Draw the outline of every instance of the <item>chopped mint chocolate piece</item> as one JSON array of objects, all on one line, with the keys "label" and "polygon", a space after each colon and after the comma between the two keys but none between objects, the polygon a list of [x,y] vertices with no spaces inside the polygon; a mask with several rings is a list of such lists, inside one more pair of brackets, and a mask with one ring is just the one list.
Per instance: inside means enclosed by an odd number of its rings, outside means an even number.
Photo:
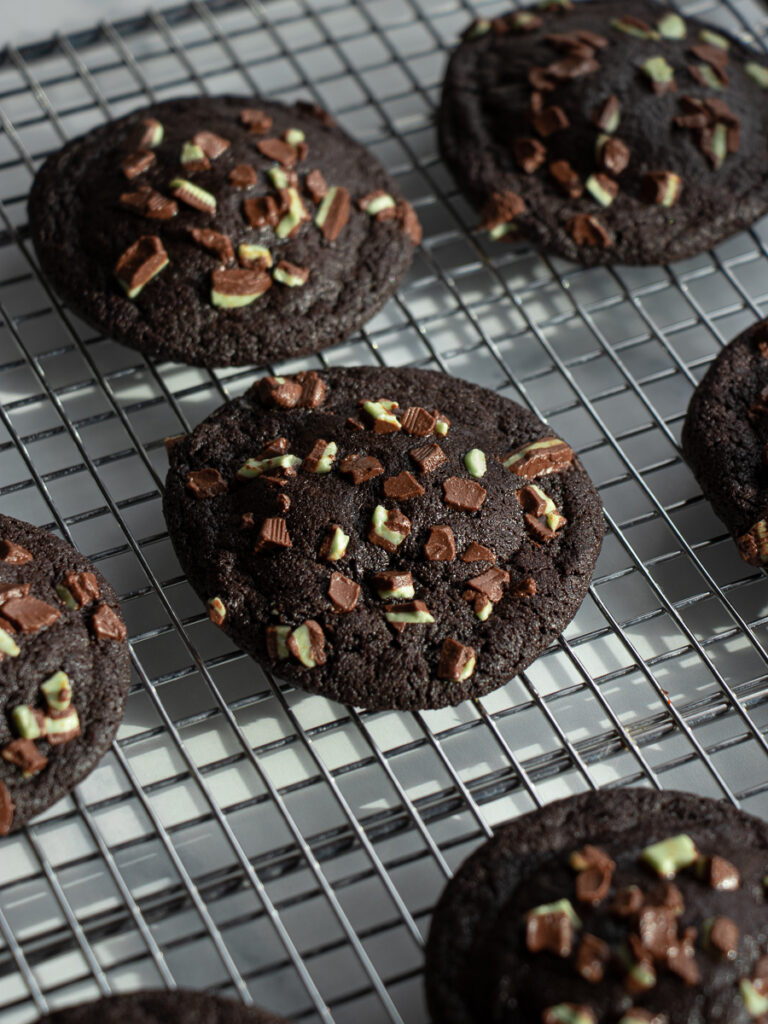
[{"label": "chopped mint chocolate piece", "polygon": [[647,846],[640,854],[641,859],[651,866],[661,878],[673,879],[679,870],[689,866],[697,861],[699,854],[693,841],[687,834],[682,834]]},{"label": "chopped mint chocolate piece", "polygon": [[374,579],[374,583],[377,587],[377,592],[380,599],[397,600],[412,600],[415,596],[415,589],[411,573],[399,573],[393,572],[378,574]]},{"label": "chopped mint chocolate piece", "polygon": [[668,12],[660,18],[657,24],[658,30],[662,37],[669,39],[684,39],[687,35],[687,28],[685,20],[679,15],[672,12]]},{"label": "chopped mint chocolate piece", "polygon": [[79,735],[80,731],[80,724],[78,712],[75,708],[70,706],[69,713],[64,717],[58,718],[44,717],[43,732],[47,741],[53,745],[65,743]]},{"label": "chopped mint chocolate piece", "polygon": [[4,629],[0,628],[0,654],[12,657],[18,657],[20,653],[20,649],[9,633]]},{"label": "chopped mint chocolate piece", "polygon": [[711,143],[711,151],[710,158],[714,168],[717,172],[722,166],[728,153],[728,126],[722,122],[716,123],[712,132]]},{"label": "chopped mint chocolate piece", "polygon": [[482,450],[475,448],[467,452],[464,457],[464,463],[466,468],[470,475],[478,479],[483,477],[487,470],[487,463],[485,454]]},{"label": "chopped mint chocolate piece", "polygon": [[280,261],[273,272],[273,279],[279,283],[289,287],[300,287],[304,285],[308,279],[309,275],[309,270],[305,268],[299,267],[286,261]]},{"label": "chopped mint chocolate piece", "polygon": [[480,18],[475,20],[463,34],[462,39],[469,40],[478,38],[488,33],[491,28],[491,23],[489,19],[485,18]]},{"label": "chopped mint chocolate piece", "polygon": [[648,962],[640,962],[632,965],[628,972],[628,979],[633,991],[641,992],[649,990],[655,986],[657,982],[657,975],[654,966]]},{"label": "chopped mint chocolate piece", "polygon": [[649,201],[668,208],[676,203],[682,190],[683,183],[680,176],[672,172],[664,171],[660,172],[652,172],[647,175],[643,185],[644,197]]},{"label": "chopped mint chocolate piece", "polygon": [[283,137],[284,141],[293,146],[298,146],[298,144],[306,140],[306,135],[302,130],[295,128],[290,128],[285,131]]},{"label": "chopped mint chocolate piece", "polygon": [[673,91],[677,88],[674,76],[674,68],[667,62],[666,58],[660,55],[656,55],[645,60],[641,66],[642,71],[652,83],[653,91],[658,94]]},{"label": "chopped mint chocolate piece", "polygon": [[585,186],[595,200],[604,207],[610,206],[614,200],[618,191],[618,186],[609,178],[602,174],[592,174],[585,180]]},{"label": "chopped mint chocolate piece", "polygon": [[554,902],[537,906],[533,908],[526,913],[526,920],[534,917],[552,914],[565,913],[568,917],[575,928],[582,928],[582,923],[571,903],[569,899],[564,898]]},{"label": "chopped mint chocolate piece", "polygon": [[377,195],[368,202],[365,208],[365,211],[369,216],[373,217],[385,210],[396,208],[396,202],[391,195],[385,193]]},{"label": "chopped mint chocolate piece", "polygon": [[[391,409],[397,407],[397,403],[390,403],[384,399],[380,399],[377,401],[366,401],[362,403],[362,407],[366,413],[372,417],[375,421],[374,428],[377,432],[395,432],[401,430],[401,425],[397,418],[392,414]],[[390,429],[382,430],[382,425]],[[377,431],[377,425],[380,427]]]},{"label": "chopped mint chocolate piece", "polygon": [[324,633],[318,623],[313,620],[308,620],[290,633],[287,642],[288,649],[306,668],[314,668],[318,665],[324,664],[326,659],[324,651]]},{"label": "chopped mint chocolate piece", "polygon": [[708,28],[704,28],[699,33],[699,37],[703,42],[728,52],[730,46],[729,40],[722,35]]},{"label": "chopped mint chocolate piece", "polygon": [[387,525],[390,513],[384,506],[378,505],[374,510],[372,516],[372,530],[375,535],[383,540],[388,544],[397,547],[405,538],[407,534],[401,533],[391,529]]},{"label": "chopped mint chocolate piece", "polygon": [[236,476],[240,479],[251,479],[260,476],[263,472],[275,469],[291,469],[300,466],[303,461],[297,456],[290,453],[263,459],[248,459],[237,471]]},{"label": "chopped mint chocolate piece", "polygon": [[56,591],[62,603],[69,610],[76,610],[80,607],[69,589],[64,584],[56,584]]},{"label": "chopped mint chocolate piece", "polygon": [[[330,442],[323,448],[322,453],[314,465],[308,467],[305,463],[305,468],[312,472],[322,475],[330,472],[338,452],[338,447],[336,442]],[[311,462],[315,462],[314,458]]]},{"label": "chopped mint chocolate piece", "polygon": [[263,246],[246,243],[239,243],[237,251],[238,259],[241,265],[250,265],[256,263],[256,261],[263,261],[265,268],[270,269],[273,265],[273,258],[269,249]]},{"label": "chopped mint chocolate piece", "polygon": [[266,172],[273,187],[279,190],[286,189],[290,186],[291,178],[286,170],[278,165],[275,165]]},{"label": "chopped mint chocolate piece", "polygon": [[519,230],[517,226],[510,222],[505,223],[501,223],[489,229],[488,236],[491,241],[497,241],[509,234],[517,233]]},{"label": "chopped mint chocolate piece", "polygon": [[594,1013],[589,1007],[568,1003],[561,1003],[547,1008],[543,1011],[542,1018],[543,1024],[596,1024],[597,1019]]},{"label": "chopped mint chocolate piece", "polygon": [[748,979],[741,979],[739,982],[739,992],[749,1015],[755,1018],[759,1018],[768,1013],[768,997],[760,992],[757,988],[754,982]]},{"label": "chopped mint chocolate piece", "polygon": [[276,625],[267,627],[267,646],[270,657],[274,660],[283,660],[289,658],[289,652],[287,644],[287,640],[291,630],[289,626],[281,625]]},{"label": "chopped mint chocolate piece", "polygon": [[271,287],[272,281],[269,275],[259,269],[253,270],[242,268],[218,269],[212,272],[211,302],[216,307],[225,309],[240,308],[250,304],[260,297]]},{"label": "chopped mint chocolate piece", "polygon": [[659,38],[659,32],[637,19],[630,17],[624,17],[611,20],[611,26],[616,29],[626,34],[636,38],[647,40],[655,40]]},{"label": "chopped mint chocolate piece", "polygon": [[210,164],[206,155],[201,147],[193,142],[185,141],[182,146],[180,161],[186,170],[190,171],[205,170],[209,168]]},{"label": "chopped mint chocolate piece", "polygon": [[618,99],[615,95],[611,95],[593,111],[592,118],[593,122],[597,128],[606,133],[611,134],[615,133],[619,126],[621,121],[621,105]]},{"label": "chopped mint chocolate piece", "polygon": [[723,82],[714,69],[709,64],[701,63],[691,67],[697,72],[697,76],[702,83],[716,91],[721,91],[725,88]]},{"label": "chopped mint chocolate piece", "polygon": [[154,118],[146,118],[141,121],[137,129],[132,148],[137,150],[148,149],[154,149],[162,143],[164,136],[164,128],[161,122]]},{"label": "chopped mint chocolate piece", "polygon": [[40,687],[49,709],[60,711],[66,710],[71,706],[72,692],[69,678],[66,673],[60,670],[55,673],[42,683]]},{"label": "chopped mint chocolate piece", "polygon": [[[409,610],[400,610],[395,606],[390,606],[389,610],[385,610],[385,617],[388,622],[392,624],[433,624],[435,620],[431,613],[424,607],[411,609],[409,605],[403,607]],[[421,602],[413,602],[414,606],[424,604]]]},{"label": "chopped mint chocolate piece", "polygon": [[288,211],[281,219],[276,227],[275,232],[279,238],[285,238],[293,235],[304,221],[308,221],[309,217],[301,197],[297,189],[289,186],[285,191],[288,196]]},{"label": "chopped mint chocolate piece", "polygon": [[25,739],[36,740],[42,737],[43,734],[41,724],[42,716],[27,705],[21,705],[14,708],[11,714],[14,727],[18,735]]},{"label": "chopped mint chocolate piece", "polygon": [[350,536],[343,532],[340,526],[336,525],[334,528],[328,544],[328,552],[325,558],[329,561],[336,561],[340,560],[345,556],[349,542]]},{"label": "chopped mint chocolate piece", "polygon": [[226,607],[220,597],[214,597],[209,599],[207,603],[209,619],[216,625],[221,626],[226,617],[227,611]]},{"label": "chopped mint chocolate piece", "polygon": [[479,595],[475,601],[473,606],[477,618],[483,622],[489,618],[493,610],[493,603],[490,598]]},{"label": "chopped mint chocolate piece", "polygon": [[530,479],[543,474],[559,471],[570,465],[574,458],[574,454],[571,448],[559,438],[547,437],[522,446],[507,454],[502,461],[503,466],[518,475]]},{"label": "chopped mint chocolate piece", "polygon": [[442,436],[447,435],[451,423],[446,419],[438,415],[435,423],[434,432]]},{"label": "chopped mint chocolate piece", "polygon": [[158,236],[143,236],[130,246],[120,257],[115,267],[115,276],[130,300],[137,297],[146,285],[169,264],[169,258]]},{"label": "chopped mint chocolate piece", "polygon": [[216,214],[217,204],[214,196],[201,187],[181,178],[173,178],[169,184],[175,198],[202,212]]},{"label": "chopped mint chocolate piece", "polygon": [[768,68],[765,67],[755,62],[749,62],[744,65],[744,70],[747,75],[762,88],[768,89]]},{"label": "chopped mint chocolate piece", "polygon": [[632,1007],[620,1019],[618,1024],[666,1024],[666,1017],[660,1014],[652,1015],[647,1011],[643,1009],[639,1009]]},{"label": "chopped mint chocolate piece", "polygon": [[331,186],[321,201],[316,214],[314,222],[317,227],[321,229],[323,236],[329,241],[334,241],[348,221],[350,213],[350,199],[348,190],[341,186]]}]

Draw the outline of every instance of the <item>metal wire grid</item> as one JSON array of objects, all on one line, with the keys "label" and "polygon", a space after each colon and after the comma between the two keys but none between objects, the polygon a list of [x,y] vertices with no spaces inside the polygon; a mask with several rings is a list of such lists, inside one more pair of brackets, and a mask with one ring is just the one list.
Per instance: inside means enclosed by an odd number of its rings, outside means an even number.
[{"label": "metal wire grid", "polygon": [[[669,268],[586,270],[518,248],[486,245],[437,156],[431,119],[447,48],[473,13],[496,13],[500,4],[434,0],[273,0],[265,7],[253,0],[193,3],[5,54],[0,69],[0,490],[3,511],[57,530],[97,562],[120,592],[130,629],[134,682],[124,725],[110,755],[78,791],[0,848],[0,1022],[14,1024],[61,1005],[142,985],[208,987],[309,1021],[426,1021],[419,970],[430,908],[452,869],[497,823],[558,796],[606,785],[676,786],[729,799],[756,813],[768,814],[767,581],[742,563],[678,457],[678,431],[691,389],[718,347],[766,311],[766,225],[732,239],[713,253]],[[364,363],[430,366],[491,386],[529,405],[576,444],[605,501],[610,530],[588,600],[564,636],[521,677],[479,703],[420,715],[361,713],[281,686],[233,649],[202,613],[170,549],[158,503],[165,467],[162,437],[188,429],[226,398],[240,394],[256,376],[248,370],[213,372],[150,362],[81,325],[37,276],[26,228],[26,195],[34,168],[66,138],[150,100],[180,93],[258,90],[289,100],[310,93],[383,160],[422,216],[426,238],[406,285],[359,337],[316,358],[281,365],[287,373],[306,366]],[[707,1],[682,6],[764,45],[767,19],[754,4]]]}]

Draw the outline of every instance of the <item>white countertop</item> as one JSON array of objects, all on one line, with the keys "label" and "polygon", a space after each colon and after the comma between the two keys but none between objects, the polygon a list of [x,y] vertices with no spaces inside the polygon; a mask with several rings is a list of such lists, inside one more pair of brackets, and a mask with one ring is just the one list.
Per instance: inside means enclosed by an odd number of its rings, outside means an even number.
[{"label": "white countertop", "polygon": [[70,32],[88,28],[102,20],[115,20],[142,14],[148,7],[165,8],[178,5],[181,0],[21,0],[0,0],[2,12],[2,35],[0,45],[10,43],[17,46],[46,38],[56,31]]}]

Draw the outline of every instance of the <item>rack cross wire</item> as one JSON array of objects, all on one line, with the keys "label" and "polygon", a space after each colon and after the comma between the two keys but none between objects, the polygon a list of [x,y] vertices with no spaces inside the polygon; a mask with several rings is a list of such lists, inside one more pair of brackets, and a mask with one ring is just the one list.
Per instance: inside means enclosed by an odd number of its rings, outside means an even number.
[{"label": "rack cross wire", "polygon": [[[0,53],[0,509],[59,532],[98,564],[121,595],[130,633],[134,684],[118,740],[95,773],[73,794],[0,847],[0,1023],[22,1024],[55,1007],[141,986],[202,987],[267,1006],[303,1022],[425,1022],[420,960],[431,907],[454,867],[499,823],[568,793],[627,784],[690,789],[768,816],[768,580],[742,563],[681,460],[676,442],[690,393],[717,349],[767,311],[768,227],[762,222],[707,254],[669,267],[583,269],[522,247],[488,244],[437,155],[433,118],[447,52],[473,14],[496,14],[505,4],[457,0],[193,0],[185,5]],[[315,358],[281,364],[283,370],[357,363],[430,367],[473,380],[527,404],[574,443],[603,496],[609,529],[589,597],[560,640],[521,676],[480,702],[422,714],[364,713],[295,691],[262,672],[209,623],[173,556],[159,504],[166,463],[162,437],[188,430],[224,400],[242,393],[257,376],[250,368],[216,371],[155,363],[96,334],[62,305],[38,273],[26,225],[26,198],[33,173],[45,155],[72,136],[148,102],[175,95],[228,92],[315,98],[384,162],[422,218],[426,238],[400,293],[358,336]],[[766,49],[768,17],[755,0],[699,0],[678,5]]]}]

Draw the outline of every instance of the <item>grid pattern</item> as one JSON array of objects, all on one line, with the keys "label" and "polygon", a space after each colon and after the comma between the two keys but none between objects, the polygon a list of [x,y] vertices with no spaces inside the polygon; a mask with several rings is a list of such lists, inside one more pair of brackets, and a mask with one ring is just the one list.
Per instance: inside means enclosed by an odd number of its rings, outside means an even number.
[{"label": "grid pattern", "polygon": [[[690,789],[768,816],[768,580],[742,563],[678,455],[679,430],[691,391],[718,348],[762,314],[768,304],[768,224],[735,236],[712,253],[666,268],[583,269],[522,247],[487,244],[438,157],[432,119],[447,51],[473,13],[496,14],[506,4],[459,0],[193,0],[182,7],[0,54],[0,508],[58,532],[96,562],[121,595],[130,634],[134,683],[117,743],[94,774],[72,795],[2,846],[0,858],[0,1022],[22,1024],[51,1008],[141,986],[206,987],[305,1021],[425,1022],[420,954],[433,903],[453,869],[496,824],[559,796],[604,786],[633,784]],[[426,238],[401,293],[357,336],[316,358],[281,364],[280,371],[358,363],[430,367],[473,380],[530,406],[578,449],[605,502],[609,530],[589,596],[565,634],[527,672],[481,702],[423,714],[363,713],[291,689],[264,673],[210,624],[175,560],[160,511],[165,436],[183,432],[256,379],[251,369],[212,371],[151,362],[89,329],[60,303],[37,273],[26,224],[26,196],[35,168],[63,140],[149,101],[185,93],[257,90],[287,101],[311,95],[383,161],[420,214]],[[697,0],[679,5],[765,48],[768,19],[756,0]]]}]

